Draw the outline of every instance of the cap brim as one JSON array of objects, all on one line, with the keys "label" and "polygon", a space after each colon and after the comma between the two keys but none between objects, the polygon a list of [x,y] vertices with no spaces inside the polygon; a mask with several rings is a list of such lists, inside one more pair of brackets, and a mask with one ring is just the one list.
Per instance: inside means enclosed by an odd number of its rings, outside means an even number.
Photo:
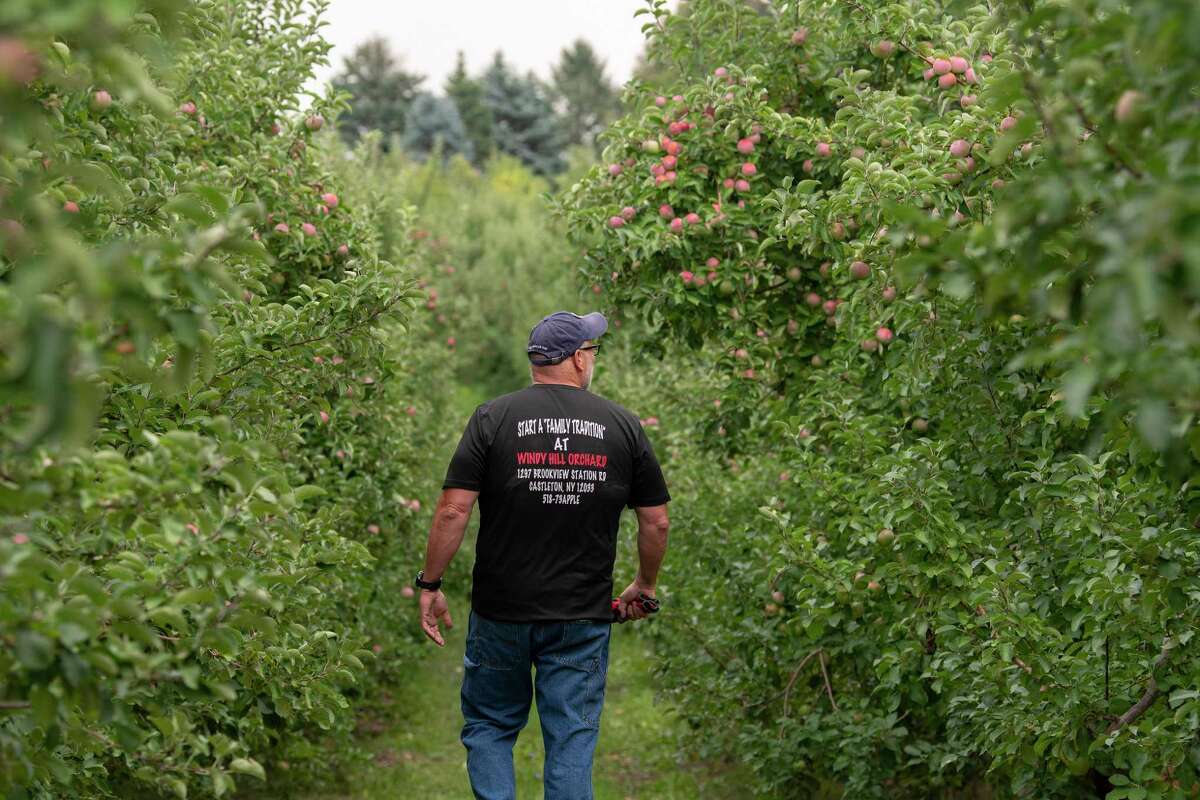
[{"label": "cap brim", "polygon": [[582,317],[582,323],[587,339],[593,341],[600,337],[607,329],[607,320],[601,312],[592,312]]}]

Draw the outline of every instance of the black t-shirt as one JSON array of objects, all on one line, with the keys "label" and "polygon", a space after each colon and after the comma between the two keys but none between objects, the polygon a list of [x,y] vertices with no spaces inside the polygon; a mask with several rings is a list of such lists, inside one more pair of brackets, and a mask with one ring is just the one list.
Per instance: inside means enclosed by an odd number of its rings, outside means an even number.
[{"label": "black t-shirt", "polygon": [[544,622],[583,619],[610,622],[617,533],[622,509],[665,504],[671,499],[651,445],[637,416],[618,404],[575,386],[560,384],[536,384],[479,405],[471,416],[448,469],[443,487],[478,491],[481,518],[473,575],[472,608],[482,616],[499,621]]}]

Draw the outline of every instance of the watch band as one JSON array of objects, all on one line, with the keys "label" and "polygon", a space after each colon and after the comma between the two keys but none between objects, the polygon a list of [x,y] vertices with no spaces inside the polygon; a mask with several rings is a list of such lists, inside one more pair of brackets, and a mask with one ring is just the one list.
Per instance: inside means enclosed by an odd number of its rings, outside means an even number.
[{"label": "watch band", "polygon": [[420,570],[417,574],[413,584],[419,588],[433,591],[439,589],[442,583],[442,579],[440,578],[435,581],[427,581],[423,579],[424,570]]}]

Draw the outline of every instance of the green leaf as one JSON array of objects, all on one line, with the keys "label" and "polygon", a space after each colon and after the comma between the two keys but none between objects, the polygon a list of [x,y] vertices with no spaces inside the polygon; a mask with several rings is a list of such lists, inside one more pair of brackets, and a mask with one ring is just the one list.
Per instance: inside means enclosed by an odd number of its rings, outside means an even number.
[{"label": "green leaf", "polygon": [[254,776],[264,781],[266,780],[264,769],[257,761],[251,758],[239,758],[231,761],[229,767],[232,772]]}]

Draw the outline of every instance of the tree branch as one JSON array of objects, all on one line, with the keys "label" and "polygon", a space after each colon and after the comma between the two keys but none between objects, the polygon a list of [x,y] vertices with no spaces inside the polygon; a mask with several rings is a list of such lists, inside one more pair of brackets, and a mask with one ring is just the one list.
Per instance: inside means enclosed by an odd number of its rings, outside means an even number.
[{"label": "tree branch", "polygon": [[1161,667],[1165,662],[1170,649],[1170,640],[1168,636],[1164,641],[1161,653],[1153,663],[1147,687],[1143,695],[1135,704],[1108,727],[1107,733],[1112,734],[1136,720],[1148,710],[1159,694],[1156,680],[1153,672]]}]

